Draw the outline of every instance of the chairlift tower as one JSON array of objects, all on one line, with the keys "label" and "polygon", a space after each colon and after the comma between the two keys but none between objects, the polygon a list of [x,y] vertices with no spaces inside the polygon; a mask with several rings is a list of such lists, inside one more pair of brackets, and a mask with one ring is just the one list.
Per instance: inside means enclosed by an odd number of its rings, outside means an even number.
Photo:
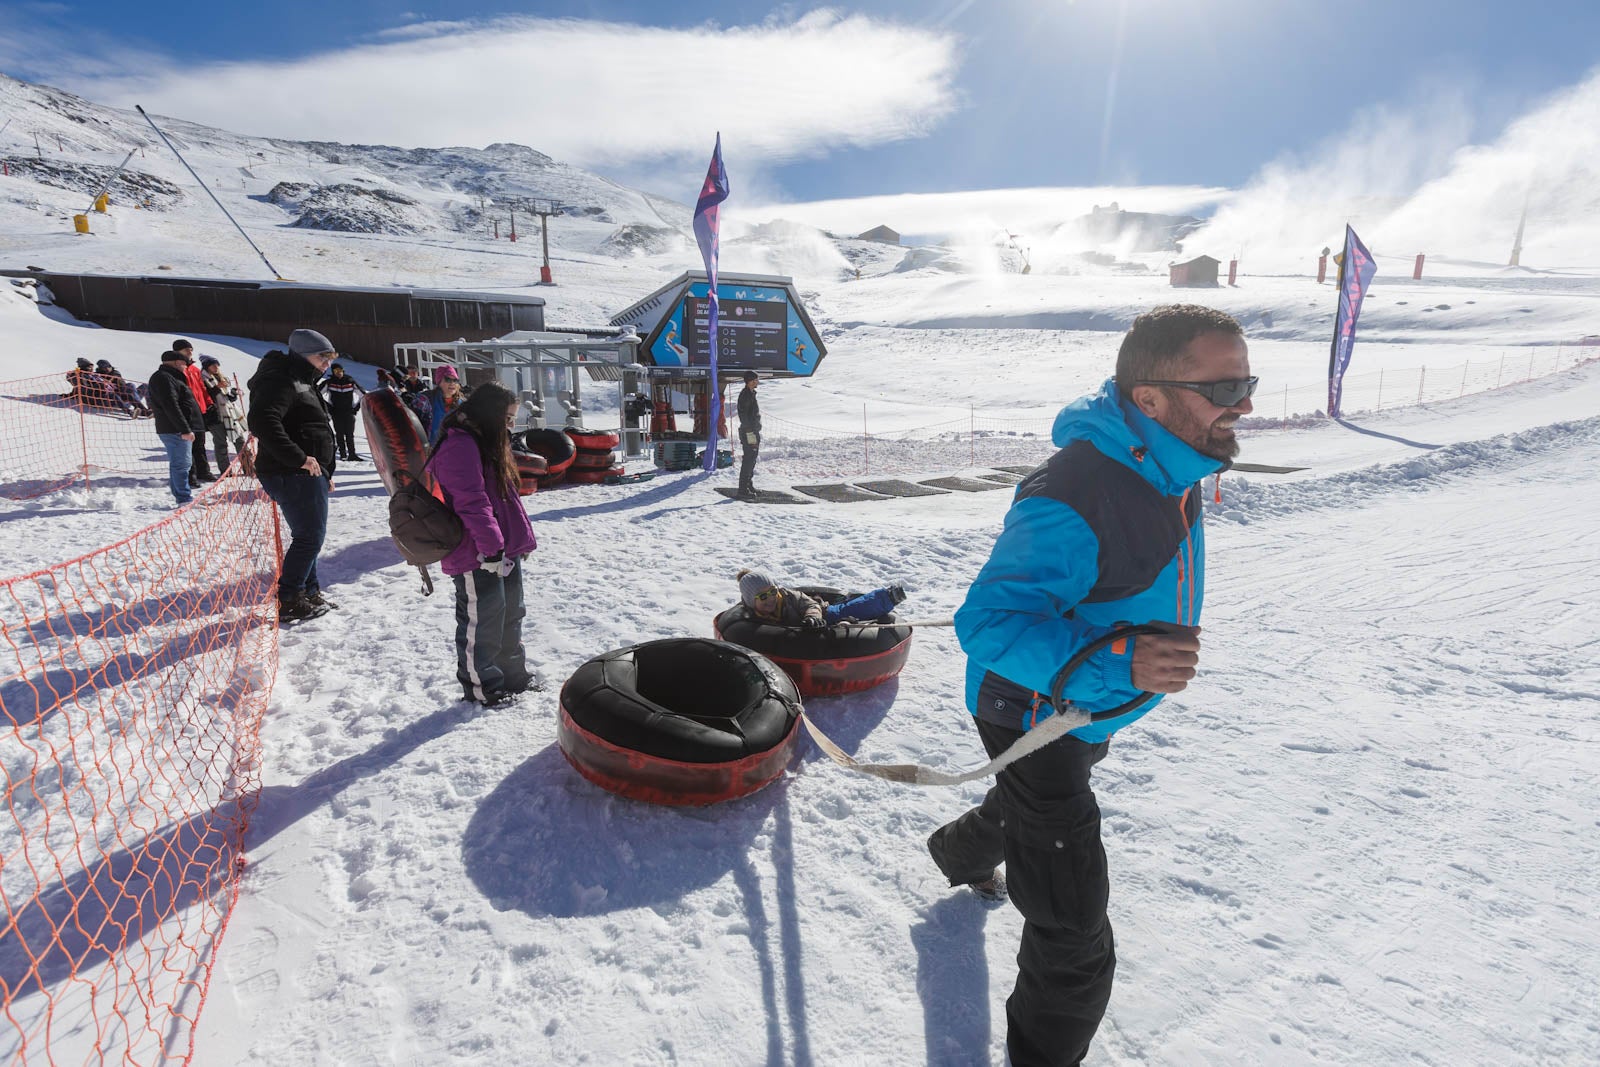
[{"label": "chairlift tower", "polygon": [[548,246],[548,219],[552,214],[557,214],[562,206],[559,201],[534,199],[528,205],[531,212],[540,218],[543,255],[540,284],[553,285]]}]

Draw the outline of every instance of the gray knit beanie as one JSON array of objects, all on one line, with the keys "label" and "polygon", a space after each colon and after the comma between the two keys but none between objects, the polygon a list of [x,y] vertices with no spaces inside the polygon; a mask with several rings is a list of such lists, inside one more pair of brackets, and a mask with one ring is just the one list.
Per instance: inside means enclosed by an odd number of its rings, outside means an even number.
[{"label": "gray knit beanie", "polygon": [[755,605],[757,595],[776,585],[765,573],[753,570],[746,570],[741,572],[738,579],[741,601],[746,608],[753,610]]},{"label": "gray knit beanie", "polygon": [[290,335],[287,342],[290,353],[302,356],[313,355],[335,351],[335,347],[322,333],[308,329],[296,329]]}]

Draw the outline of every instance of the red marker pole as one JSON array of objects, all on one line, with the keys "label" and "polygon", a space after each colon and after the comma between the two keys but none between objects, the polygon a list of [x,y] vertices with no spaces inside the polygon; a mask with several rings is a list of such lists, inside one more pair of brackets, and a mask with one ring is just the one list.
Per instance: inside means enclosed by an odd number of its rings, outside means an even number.
[{"label": "red marker pole", "polygon": [[1415,261],[1413,275],[1413,280],[1421,280],[1423,273],[1425,254],[1417,254]]}]

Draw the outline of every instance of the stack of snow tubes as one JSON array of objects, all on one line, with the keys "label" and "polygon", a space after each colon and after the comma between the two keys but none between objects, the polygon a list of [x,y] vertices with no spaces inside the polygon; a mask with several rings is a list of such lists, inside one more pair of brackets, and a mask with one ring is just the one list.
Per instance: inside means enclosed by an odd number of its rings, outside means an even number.
[{"label": "stack of snow tubes", "polygon": [[651,641],[607,652],[581,665],[561,688],[557,742],[567,760],[583,777],[606,790],[628,798],[672,806],[705,806],[754,793],[780,775],[791,757],[799,737],[801,698],[792,680],[770,660],[746,648],[702,637]]},{"label": "stack of snow tubes", "polygon": [[512,436],[513,457],[535,455],[542,457],[547,465],[544,473],[537,473],[523,460],[518,460],[522,495],[528,495],[540,488],[549,488],[560,484],[565,479],[577,456],[576,445],[565,432],[555,429],[530,429]]},{"label": "stack of snow tubes", "polygon": [[[893,614],[868,622],[843,622],[816,630],[780,625],[758,618],[740,603],[715,616],[713,627],[718,638],[760,652],[789,675],[803,697],[840,695],[870,689],[898,675],[908,660],[914,627],[897,621]],[[801,586],[798,590],[826,604],[837,603],[852,595],[833,588]]]},{"label": "stack of snow tubes", "polygon": [[582,484],[602,484],[608,477],[621,476],[626,472],[616,452],[620,442],[620,434],[613,432],[592,431],[570,425],[565,431],[575,445],[577,453],[566,479],[569,483]]}]

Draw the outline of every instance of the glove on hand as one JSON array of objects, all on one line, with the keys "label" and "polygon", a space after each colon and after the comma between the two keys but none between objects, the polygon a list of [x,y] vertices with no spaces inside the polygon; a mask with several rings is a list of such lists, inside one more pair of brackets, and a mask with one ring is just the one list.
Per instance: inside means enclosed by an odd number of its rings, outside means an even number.
[{"label": "glove on hand", "polygon": [[516,557],[505,557],[504,552],[498,552],[489,557],[479,555],[479,569],[502,578],[511,576],[517,563]]},{"label": "glove on hand", "polygon": [[823,618],[809,615],[803,617],[801,621],[801,628],[809,630],[816,630],[825,628],[827,624]]}]

